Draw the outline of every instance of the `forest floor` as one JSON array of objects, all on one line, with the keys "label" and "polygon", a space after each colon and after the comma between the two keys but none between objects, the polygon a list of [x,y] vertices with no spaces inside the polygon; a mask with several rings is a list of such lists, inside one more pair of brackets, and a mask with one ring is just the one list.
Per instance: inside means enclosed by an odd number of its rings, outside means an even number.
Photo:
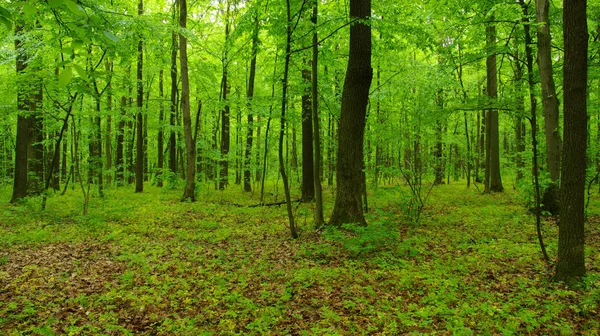
[{"label": "forest floor", "polygon": [[[41,200],[33,198],[18,206],[9,205],[10,186],[0,186],[0,335],[36,334],[111,335],[139,334],[156,335],[271,335],[476,334],[573,334],[598,335],[600,328],[600,200],[591,201],[586,242],[588,276],[580,288],[571,289],[551,281],[552,271],[542,260],[535,233],[534,217],[528,212],[521,196],[509,187],[505,193],[486,195],[474,188],[467,190],[462,182],[435,187],[418,225],[407,223],[403,211],[406,207],[408,187],[382,187],[370,193],[369,227],[313,231],[312,204],[294,205],[301,238],[290,239],[285,207],[243,207],[257,202],[257,195],[243,194],[236,185],[221,193],[202,186],[197,203],[179,203],[181,191],[148,187],[146,192],[134,195],[133,188],[108,188],[104,199],[92,198],[88,217],[81,216],[82,199],[77,189],[64,196],[51,196],[45,212],[39,210]],[[544,219],[544,231],[549,254],[555,258],[557,247],[557,228],[553,218]],[[332,209],[332,191],[325,189],[327,213]]]}]

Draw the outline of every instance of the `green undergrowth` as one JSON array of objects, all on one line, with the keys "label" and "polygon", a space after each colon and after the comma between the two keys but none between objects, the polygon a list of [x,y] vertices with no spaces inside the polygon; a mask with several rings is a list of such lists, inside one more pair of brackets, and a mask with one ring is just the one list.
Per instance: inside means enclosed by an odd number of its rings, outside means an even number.
[{"label": "green undergrowth", "polygon": [[[247,207],[259,203],[257,194],[244,194],[236,185],[223,192],[212,191],[207,185],[200,188],[197,203],[180,203],[181,191],[146,187],[146,193],[134,194],[132,188],[108,188],[104,199],[92,197],[88,216],[81,216],[82,200],[76,189],[63,196],[50,195],[46,212],[39,211],[40,199],[32,198],[17,206],[9,205],[10,188],[0,188],[0,330],[2,334],[70,335],[288,335],[454,334],[459,335],[501,334],[598,334],[600,327],[600,228],[598,196],[591,200],[586,242],[588,275],[578,289],[551,282],[552,268],[543,263],[535,232],[534,219],[513,189],[491,196],[457,183],[435,187],[418,224],[405,221],[408,186],[385,186],[369,192],[368,227],[346,225],[340,229],[313,230],[312,204],[293,204],[301,237],[295,241],[289,237],[285,206]],[[550,256],[557,255],[557,227],[553,218],[544,218],[544,232]],[[332,208],[332,190],[325,189],[327,214]],[[269,194],[269,202],[281,200],[281,196]]]}]

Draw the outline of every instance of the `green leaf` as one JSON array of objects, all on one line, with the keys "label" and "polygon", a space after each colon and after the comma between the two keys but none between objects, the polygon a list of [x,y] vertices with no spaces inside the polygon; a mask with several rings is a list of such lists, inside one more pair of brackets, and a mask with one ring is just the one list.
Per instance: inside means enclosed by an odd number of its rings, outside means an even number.
[{"label": "green leaf", "polygon": [[26,3],[22,5],[22,10],[24,14],[28,16],[32,16],[36,14],[37,12],[37,8],[34,6]]},{"label": "green leaf", "polygon": [[48,0],[48,5],[49,3],[50,7],[55,8],[59,8],[61,6],[62,2],[62,0]]},{"label": "green leaf", "polygon": [[0,16],[0,22],[6,26],[7,30],[12,30],[12,25],[11,21],[8,20],[4,17]]},{"label": "green leaf", "polygon": [[59,86],[62,87],[66,87],[71,81],[73,75],[71,67],[67,67],[60,73],[59,78]]},{"label": "green leaf", "polygon": [[73,50],[76,50],[82,48],[84,43],[83,42],[83,41],[78,39],[74,39],[71,43],[71,46]]},{"label": "green leaf", "polygon": [[73,64],[73,67],[76,71],[79,76],[85,79],[87,79],[88,76],[86,71],[85,70],[85,69],[80,66],[76,64]]},{"label": "green leaf", "polygon": [[112,33],[109,31],[104,31],[103,33],[105,37],[106,37],[111,41],[114,43],[116,43],[118,42],[118,38]]},{"label": "green leaf", "polygon": [[84,16],[85,14],[84,10],[76,3],[74,1],[70,0],[65,0],[64,2],[65,4],[72,13],[79,16]]},{"label": "green leaf", "polygon": [[12,20],[12,16],[10,11],[0,6],[0,17],[3,17],[7,19],[8,20]]}]

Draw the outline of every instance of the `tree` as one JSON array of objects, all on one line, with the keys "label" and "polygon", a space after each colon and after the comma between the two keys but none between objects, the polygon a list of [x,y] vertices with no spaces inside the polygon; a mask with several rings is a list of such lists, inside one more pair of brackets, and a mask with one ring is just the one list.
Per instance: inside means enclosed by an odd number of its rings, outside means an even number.
[{"label": "tree", "polygon": [[[30,125],[33,121],[31,116],[32,102],[31,98],[23,79],[18,78],[17,95],[17,106],[19,111],[17,125],[15,156],[15,172],[13,180],[13,190],[11,204],[19,201],[27,196],[28,171],[28,155],[30,139],[29,134]],[[23,75],[28,65],[28,59],[27,54],[23,47],[23,43],[19,36],[24,33],[24,26],[22,22],[18,22],[15,26],[15,48],[17,53],[16,62],[16,70],[18,75]]]},{"label": "tree", "polygon": [[548,171],[550,175],[551,183],[544,192],[543,201],[544,209],[553,214],[558,214],[559,205],[558,202],[558,188],[560,173],[560,143],[559,118],[559,105],[553,77],[551,50],[551,42],[549,18],[549,0],[536,0],[536,15],[538,26],[537,30],[538,62],[542,92],[542,100],[545,118],[544,120],[546,143],[546,160]]},{"label": "tree", "polygon": [[366,225],[362,203],[362,195],[365,182],[363,173],[364,165],[364,155],[363,146],[369,90],[373,76],[373,70],[371,66],[371,28],[369,23],[365,21],[371,16],[371,0],[350,0],[350,19],[356,21],[350,28],[350,48],[346,76],[342,96],[341,114],[338,137],[338,152],[336,174],[337,185],[335,205],[329,224],[338,226],[344,223],[357,223]]},{"label": "tree", "polygon": [[569,0],[564,2],[563,22],[564,46],[564,67],[563,71],[564,103],[564,142],[561,174],[559,238],[555,279],[570,283],[585,275],[584,234],[584,211],[586,164],[587,132],[587,61],[588,41],[586,0]]},{"label": "tree", "polygon": [[[189,84],[188,69],[187,40],[184,33],[179,33],[180,51],[181,81],[182,86],[181,93],[181,106],[182,110],[187,158],[186,173],[186,184],[182,200],[195,201],[195,174],[196,148],[192,132],[192,124],[190,112]],[[180,26],[183,31],[187,28],[187,0],[179,0],[180,8]]]},{"label": "tree", "polygon": [[319,0],[314,0],[313,7],[313,11],[311,19],[313,25],[312,54],[312,81],[311,85],[313,138],[314,158],[313,171],[315,195],[315,227],[321,227],[324,223],[321,179],[320,170],[322,159],[320,147],[321,146],[319,120],[318,103],[318,34],[317,30],[318,8]]},{"label": "tree", "polygon": [[[495,106],[486,111],[486,157],[485,192],[502,192],[503,188],[500,171],[500,156],[498,122],[498,110]],[[486,30],[486,35],[488,39],[488,55],[486,60],[487,80],[486,92],[492,104],[495,104],[498,96],[497,77],[496,50],[494,50],[496,43],[496,29],[493,24],[489,24]],[[493,17],[490,19],[493,21]]]},{"label": "tree", "polygon": [[[143,41],[141,37],[138,42],[137,53],[138,57],[137,62],[137,98],[136,96],[137,115],[136,154],[136,158],[135,179],[136,183],[135,190],[136,193],[143,192],[144,158],[144,138],[143,129],[144,125],[143,120],[143,101],[144,89],[142,79],[143,81]],[[138,7],[138,15],[142,16],[144,11],[143,0],[139,0]]]}]

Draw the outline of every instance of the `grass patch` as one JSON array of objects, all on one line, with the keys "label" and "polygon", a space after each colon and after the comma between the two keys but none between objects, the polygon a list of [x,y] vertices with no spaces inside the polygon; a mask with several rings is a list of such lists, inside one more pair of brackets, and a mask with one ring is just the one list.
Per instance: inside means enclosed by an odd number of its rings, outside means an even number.
[{"label": "grass patch", "polygon": [[[197,203],[180,203],[180,191],[148,187],[146,193],[134,194],[132,188],[107,188],[105,199],[92,198],[88,217],[82,217],[80,194],[70,190],[65,197],[51,196],[46,212],[39,211],[39,201],[33,198],[18,206],[8,205],[9,188],[0,189],[0,328],[3,334],[194,334],[300,334],[347,335],[388,334],[598,334],[600,327],[600,237],[599,198],[591,199],[587,232],[588,277],[580,289],[572,289],[549,281],[552,273],[542,262],[535,234],[534,220],[513,190],[487,196],[460,183],[435,187],[418,225],[404,223],[403,202],[407,187],[386,187],[370,193],[369,227],[352,226],[313,232],[312,205],[303,203],[295,209],[301,235],[298,240],[289,239],[285,207],[242,207],[258,203],[257,196],[243,193],[233,186],[225,193],[202,188]],[[543,224],[550,255],[557,255],[557,228],[551,218]],[[327,211],[332,209],[331,191],[325,190]]]}]

